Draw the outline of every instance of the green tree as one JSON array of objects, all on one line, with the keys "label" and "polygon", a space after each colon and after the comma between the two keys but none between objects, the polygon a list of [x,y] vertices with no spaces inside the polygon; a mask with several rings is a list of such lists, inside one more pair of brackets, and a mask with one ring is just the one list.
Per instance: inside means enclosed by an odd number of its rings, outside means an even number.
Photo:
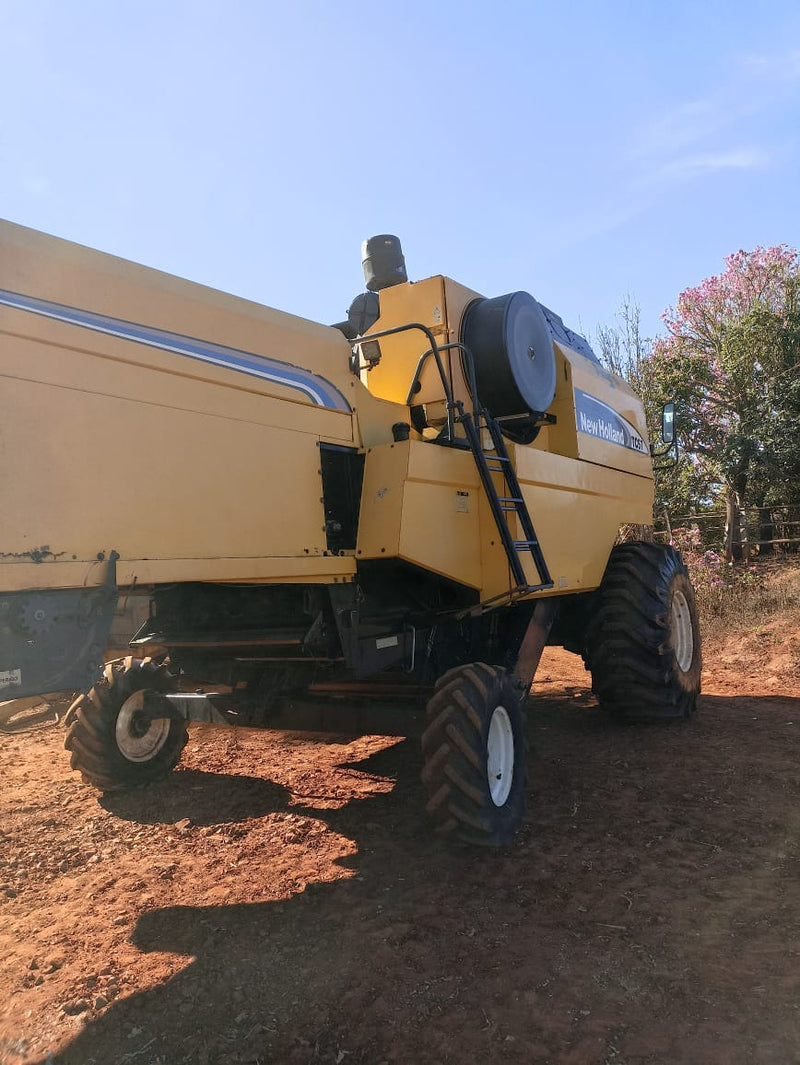
[{"label": "green tree", "polygon": [[764,505],[765,501],[788,490],[798,471],[797,419],[799,414],[797,377],[800,366],[798,295],[800,260],[797,251],[783,245],[728,255],[725,271],[680,294],[676,308],[665,313],[667,335],[654,341],[651,352],[652,372],[663,387],[673,392],[683,412],[680,421],[683,448],[711,483],[721,484],[727,511],[726,551],[729,557],[740,557],[741,548],[738,539],[740,509],[748,504]]},{"label": "green tree", "polygon": [[[605,367],[628,382],[644,404],[650,438],[657,446],[660,440],[662,409],[667,402],[676,401],[678,418],[676,426],[680,444],[686,445],[688,433],[688,420],[685,416],[687,390],[672,365],[665,369],[653,355],[653,342],[641,334],[640,307],[630,295],[626,295],[612,325],[597,327],[596,344],[598,356]],[[695,512],[712,499],[719,487],[715,472],[690,454],[677,463],[655,463],[655,517],[664,512],[683,515]]]},{"label": "green tree", "polygon": [[699,512],[720,496],[726,504],[729,557],[738,555],[739,510],[747,504],[760,507],[765,515],[778,503],[800,503],[800,262],[797,252],[785,245],[729,255],[724,272],[681,294],[676,307],[664,314],[668,334],[652,342],[641,335],[639,309],[630,297],[625,298],[613,326],[597,329],[597,344],[602,362],[629,382],[645,402],[651,438],[656,439],[662,404],[672,399],[678,406],[677,428],[683,459],[676,467],[656,470],[656,507],[680,514]]}]

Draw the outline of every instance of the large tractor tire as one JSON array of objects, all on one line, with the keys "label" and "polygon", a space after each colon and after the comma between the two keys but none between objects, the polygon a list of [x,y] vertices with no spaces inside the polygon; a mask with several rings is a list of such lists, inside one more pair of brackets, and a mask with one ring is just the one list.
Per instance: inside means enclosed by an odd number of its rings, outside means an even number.
[{"label": "large tractor tire", "polygon": [[701,661],[700,637],[694,593],[681,555],[671,546],[649,543],[626,543],[613,548],[597,597],[597,606],[586,628],[584,660],[592,675],[592,686],[602,708],[617,717],[631,721],[650,721],[685,718],[694,710],[700,689]]},{"label": "large tractor tire", "polygon": [[105,792],[123,790],[143,785],[167,774],[178,762],[188,736],[185,722],[168,718],[150,719],[142,713],[142,694],[148,690],[166,694],[175,690],[175,681],[164,666],[147,659],[139,660],[129,657],[122,663],[108,663],[102,677],[88,693],[80,696],[70,709],[68,718],[71,722],[64,746],[71,752],[71,767],[81,773],[85,782]]},{"label": "large tractor tire", "polygon": [[423,764],[422,779],[428,794],[427,810],[433,820],[436,831],[468,843],[493,846],[510,844],[524,814],[526,785],[523,718],[518,687],[506,670],[480,663],[451,669],[440,678],[427,708],[427,726],[422,738]]}]

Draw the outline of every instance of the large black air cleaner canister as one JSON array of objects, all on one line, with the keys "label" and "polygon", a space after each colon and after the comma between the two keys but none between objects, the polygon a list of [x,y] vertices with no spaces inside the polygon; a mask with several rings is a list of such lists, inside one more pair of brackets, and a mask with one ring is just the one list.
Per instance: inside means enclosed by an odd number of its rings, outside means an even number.
[{"label": "large black air cleaner canister", "polygon": [[551,334],[541,307],[528,292],[519,291],[495,298],[475,300],[467,309],[462,322],[462,342],[471,350],[475,364],[477,391],[481,403],[496,419],[546,412],[554,397],[556,382],[556,364]]},{"label": "large black air cleaner canister", "polygon": [[367,290],[376,292],[407,281],[408,279],[400,241],[398,237],[388,234],[383,234],[365,240],[362,244],[362,262]]}]

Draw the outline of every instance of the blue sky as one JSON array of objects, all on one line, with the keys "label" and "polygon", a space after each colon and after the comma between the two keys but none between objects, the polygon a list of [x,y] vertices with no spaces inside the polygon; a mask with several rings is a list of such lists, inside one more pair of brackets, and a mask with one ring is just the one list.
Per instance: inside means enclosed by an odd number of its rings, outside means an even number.
[{"label": "blue sky", "polygon": [[442,2],[390,4],[227,1],[4,0],[0,5],[0,91],[5,104],[0,121],[0,213],[3,217],[320,321],[339,321],[362,284],[360,241],[378,232],[399,234],[412,279],[443,272],[489,296],[525,288],[584,332],[611,322],[626,292],[640,304],[646,334],[660,330],[660,313],[686,287],[721,269],[726,253],[760,244],[800,244],[800,4],[795,0],[676,2]]}]

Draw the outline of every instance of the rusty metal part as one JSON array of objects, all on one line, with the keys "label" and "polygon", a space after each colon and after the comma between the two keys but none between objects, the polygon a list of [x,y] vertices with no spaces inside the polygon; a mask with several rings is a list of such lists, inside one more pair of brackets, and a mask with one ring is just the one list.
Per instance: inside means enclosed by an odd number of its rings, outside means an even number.
[{"label": "rusty metal part", "polygon": [[550,598],[537,601],[521,644],[514,672],[514,676],[525,694],[529,691],[538,666],[558,609],[558,601]]}]

